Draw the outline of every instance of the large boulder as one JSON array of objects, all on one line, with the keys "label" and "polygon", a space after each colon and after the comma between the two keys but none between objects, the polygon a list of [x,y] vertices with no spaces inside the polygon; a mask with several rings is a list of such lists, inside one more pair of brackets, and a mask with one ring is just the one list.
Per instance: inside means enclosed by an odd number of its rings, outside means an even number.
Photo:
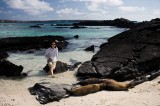
[{"label": "large boulder", "polygon": [[[81,62],[77,62],[72,65],[67,65],[69,64],[59,61],[57,61],[55,71],[54,69],[54,73],[61,73],[69,70],[72,71],[76,68],[77,68],[80,63],[81,65]],[[46,65],[43,69],[47,74],[49,71],[49,67],[47,63]]]},{"label": "large boulder", "polygon": [[90,46],[83,50],[87,51],[91,51],[94,52],[95,51],[95,47],[96,46],[92,45]]},{"label": "large boulder", "polygon": [[22,75],[23,66],[19,65],[21,66],[18,66],[6,60],[2,60],[1,62],[0,60],[0,76],[5,76],[12,77],[10,76],[14,77],[12,76],[16,77],[15,76],[17,77]]},{"label": "large boulder", "polygon": [[58,41],[57,44],[57,46],[59,49],[60,50],[64,48],[69,44],[67,43],[69,42],[65,41],[65,38],[60,36],[37,36],[35,37],[17,37],[1,38],[0,41],[0,50],[15,51],[19,50],[22,51],[33,49],[35,49],[48,48],[50,45],[52,41]]},{"label": "large boulder", "polygon": [[[54,69],[54,73],[60,73],[64,72],[68,70],[68,65],[67,64],[60,61],[57,61],[55,71]],[[49,71],[49,67],[47,63],[46,65],[43,69],[44,71],[48,73]]]},{"label": "large boulder", "polygon": [[86,62],[82,64],[82,66],[78,69],[77,76],[83,77],[88,76],[92,76],[94,72],[94,76],[99,76],[109,78],[113,78],[119,80],[125,80],[132,79],[147,73],[151,71],[155,71],[159,69],[160,65],[160,23],[153,23],[152,21],[150,25],[144,25],[140,27],[135,28],[131,30],[123,32],[115,36],[108,39],[108,43],[103,44],[100,46],[100,50],[93,56],[90,62]]},{"label": "large boulder", "polygon": [[27,76],[27,73],[22,73],[23,69],[23,66],[19,65],[19,66],[15,64],[10,62],[11,61],[6,60],[8,56],[9,56],[7,52],[3,50],[0,50],[0,76],[14,77],[18,77],[22,78]]},{"label": "large boulder", "polygon": [[67,93],[66,94],[66,90],[62,89],[64,88],[71,89],[72,86],[71,85],[63,84],[58,84],[42,83],[36,83],[34,86],[29,88],[29,91],[31,95],[36,95],[36,99],[42,104],[45,104],[49,102],[58,101],[65,97],[66,97]]}]

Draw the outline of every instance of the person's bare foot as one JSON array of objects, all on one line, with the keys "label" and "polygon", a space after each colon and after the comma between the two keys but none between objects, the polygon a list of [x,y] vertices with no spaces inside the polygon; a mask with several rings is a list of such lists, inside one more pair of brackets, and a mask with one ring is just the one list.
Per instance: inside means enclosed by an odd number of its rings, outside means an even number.
[{"label": "person's bare foot", "polygon": [[55,76],[51,76],[51,78],[55,78]]}]

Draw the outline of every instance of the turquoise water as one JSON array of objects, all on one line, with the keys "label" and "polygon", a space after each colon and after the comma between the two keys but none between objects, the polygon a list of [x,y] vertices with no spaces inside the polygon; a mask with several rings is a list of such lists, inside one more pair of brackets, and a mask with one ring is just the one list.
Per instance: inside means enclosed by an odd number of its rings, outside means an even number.
[{"label": "turquoise water", "polygon": [[[110,37],[120,32],[124,31],[124,29],[120,28],[113,27],[107,26],[89,26],[86,28],[79,29],[61,28],[55,28],[58,26],[51,26],[51,24],[56,24],[58,23],[50,23],[0,23],[0,37],[7,37],[24,36],[36,36],[53,35],[58,35],[66,37],[73,37],[74,35],[78,35],[84,38],[103,38]],[[44,24],[39,26],[41,26],[41,28],[30,28],[29,26],[35,25],[38,24]],[[60,21],[58,24],[61,24]],[[69,26],[64,26],[67,27],[71,27]],[[60,25],[59,27],[61,27]]]},{"label": "turquoise water", "polygon": [[[79,35],[79,39],[73,39],[67,40],[71,43],[70,44],[68,49],[73,50],[78,50],[83,49],[91,45],[99,46],[101,44],[107,41],[107,39],[127,29],[122,28],[118,28],[110,26],[87,26],[87,28],[75,29],[70,29],[71,26],[51,26],[52,23],[52,25],[61,24],[72,24],[73,22],[73,21],[55,21],[53,22],[42,22],[18,23],[0,23],[0,38],[11,37],[30,36],[34,36],[55,35],[63,36],[67,38],[73,38],[73,36],[78,35]],[[32,28],[29,26],[35,25],[37,24],[40,24],[41,28]],[[68,27],[66,28],[55,28],[57,27]]]}]

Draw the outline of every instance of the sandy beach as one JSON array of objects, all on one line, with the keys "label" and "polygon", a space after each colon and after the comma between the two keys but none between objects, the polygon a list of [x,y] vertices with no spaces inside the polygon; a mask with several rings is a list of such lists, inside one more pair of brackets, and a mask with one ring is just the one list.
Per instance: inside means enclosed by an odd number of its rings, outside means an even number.
[{"label": "sandy beach", "polygon": [[[11,78],[1,77],[0,80],[0,106],[29,106],[27,105],[34,106],[41,106],[41,104],[37,101],[35,96],[29,94],[28,88],[33,86],[35,83],[42,82],[47,82],[59,84],[72,84],[77,82],[76,77],[73,75],[77,72],[75,71],[69,71],[55,75],[56,78],[52,78],[44,73],[42,69],[46,61],[42,55],[38,55],[28,54],[29,55],[22,54],[12,53],[14,54],[10,54],[9,60],[15,63],[16,64],[22,64],[24,67],[24,72],[29,71],[27,70],[32,70],[32,72],[24,79],[20,80],[15,78]],[[160,94],[160,84],[158,83],[160,80],[160,76],[153,81],[149,81],[136,86],[135,88],[129,89],[129,91],[103,91],[88,95],[79,97],[71,97],[63,99],[62,99],[58,102],[52,102],[45,105],[48,106],[128,106],[160,106],[160,100],[159,102]],[[83,62],[84,61],[88,59],[88,60],[92,57],[93,53],[83,53],[84,59],[83,57],[79,57],[82,53],[78,51],[77,53],[73,52],[67,53],[60,53],[60,60],[64,61],[68,63],[69,63],[69,58],[65,58],[62,56],[70,57],[74,57],[72,58],[78,59]],[[72,55],[75,54],[77,55]]]},{"label": "sandy beach", "polygon": [[[157,82],[160,81],[160,77],[159,77],[154,80],[149,82],[146,82],[135,87],[136,88],[131,89],[128,91],[103,91],[92,94],[86,95],[88,96],[75,97],[71,97],[63,99],[58,102],[52,102],[45,105],[48,106],[95,106],[136,106],[160,106],[160,100],[159,102],[160,94],[160,84]],[[25,81],[12,80],[10,79],[2,78],[0,81],[0,93],[1,91],[0,98],[0,106],[29,106],[27,105],[34,106],[38,106],[42,105],[35,99],[35,96],[30,95],[30,94],[27,89],[28,89],[29,86],[33,86],[31,85],[37,82],[32,82],[32,84],[30,84]],[[60,80],[66,82],[66,78],[68,80],[73,80],[73,78],[71,76],[67,78],[64,75],[72,75],[73,73],[69,72],[65,72],[65,73],[57,75],[56,74],[56,78],[52,79],[53,78],[46,78],[45,80],[56,82],[58,80]]]}]

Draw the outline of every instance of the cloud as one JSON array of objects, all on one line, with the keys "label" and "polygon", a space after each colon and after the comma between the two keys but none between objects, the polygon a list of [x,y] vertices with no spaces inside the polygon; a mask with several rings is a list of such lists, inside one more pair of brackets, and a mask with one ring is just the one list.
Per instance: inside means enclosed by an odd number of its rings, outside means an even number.
[{"label": "cloud", "polygon": [[84,2],[86,6],[88,9],[88,10],[93,11],[98,11],[103,9],[107,7],[108,6],[119,6],[123,4],[123,1],[121,0],[61,0],[61,2],[66,2],[70,1],[77,2]]},{"label": "cloud", "polygon": [[128,6],[122,6],[118,7],[118,9],[124,12],[133,12],[144,11],[146,9],[144,7],[140,7]]},{"label": "cloud", "polygon": [[71,1],[81,2],[85,2],[86,6],[87,6],[88,10],[92,11],[103,10],[100,8],[103,8],[107,6],[118,6],[123,4],[123,1],[121,0],[73,0]]},{"label": "cloud", "polygon": [[87,12],[81,12],[77,9],[69,8],[64,8],[66,9],[62,9],[58,11],[57,12],[58,16],[59,14],[60,19],[65,19],[63,18],[72,19],[78,19],[76,20],[87,19],[85,20],[90,19],[97,20],[106,19],[108,16],[108,11],[104,11],[98,12],[97,11],[91,12],[85,11]]},{"label": "cloud", "polygon": [[92,13],[88,13],[85,15],[81,16],[81,18],[87,20],[87,19],[96,20],[101,20],[108,19],[109,15],[105,13],[93,12]]},{"label": "cloud", "polygon": [[82,15],[84,13],[78,11],[80,10],[77,9],[69,8],[66,8],[62,9],[57,11],[56,10],[57,14],[62,15],[71,15],[69,14],[76,15]]},{"label": "cloud", "polygon": [[123,3],[123,1],[121,0],[71,0],[73,1],[86,2],[88,2],[94,5],[104,4],[107,5],[113,6],[118,5],[122,5]]},{"label": "cloud", "polygon": [[31,15],[39,15],[46,12],[52,11],[54,10],[50,5],[50,4],[44,1],[40,0],[4,0],[9,6],[10,7],[14,9],[17,9],[22,10]]},{"label": "cloud", "polygon": [[119,6],[123,4],[123,1],[121,0],[61,0],[64,2],[70,1],[79,2],[83,2],[88,10],[90,11],[89,13],[85,12],[86,17],[88,17],[92,19],[94,18],[95,19],[94,17],[100,16],[101,17],[105,17],[105,19],[108,15],[109,11],[107,10],[108,8],[106,7],[111,6]]},{"label": "cloud", "polygon": [[160,17],[160,9],[156,9],[158,10],[154,10],[153,14]]}]

